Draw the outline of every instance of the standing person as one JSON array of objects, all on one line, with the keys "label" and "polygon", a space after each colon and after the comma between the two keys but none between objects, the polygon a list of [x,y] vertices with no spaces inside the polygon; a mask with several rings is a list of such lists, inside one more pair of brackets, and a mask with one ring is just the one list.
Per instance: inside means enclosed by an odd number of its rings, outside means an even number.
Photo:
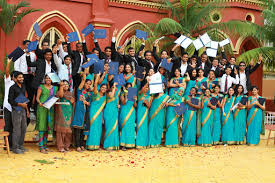
[{"label": "standing person", "polygon": [[89,127],[90,122],[89,117],[90,97],[91,93],[90,95],[91,82],[88,78],[87,80],[85,72],[82,77],[82,81],[78,87],[77,92],[76,104],[74,112],[74,117],[71,125],[74,131],[74,137],[76,149],[79,153],[85,150],[84,137],[84,131],[88,131],[90,126]]},{"label": "standing person", "polygon": [[213,87],[217,85],[218,84],[213,83],[215,82],[219,84],[219,80],[218,77],[217,79],[213,70],[210,70],[208,76],[207,80],[207,84],[210,90],[213,91]]},{"label": "standing person", "polygon": [[186,89],[184,95],[190,95],[191,88],[195,87],[196,85],[197,76],[197,72],[196,69],[193,69],[189,72],[191,72],[190,79],[187,83]]},{"label": "standing person", "polygon": [[137,116],[136,135],[136,148],[138,149],[142,149],[147,148],[148,144],[148,112],[152,102],[152,100],[149,94],[148,93],[149,89],[148,85],[150,84],[147,82],[138,93],[138,97]]},{"label": "standing person", "polygon": [[60,87],[58,92],[57,95],[60,99],[60,102],[64,102],[68,103],[68,105],[63,104],[55,106],[55,125],[54,130],[56,131],[56,135],[57,147],[60,152],[64,152],[69,151],[69,148],[71,144],[72,138],[71,121],[72,123],[73,111],[74,99],[73,94],[70,90],[69,86],[69,82],[65,80],[64,80],[60,83]]},{"label": "standing person", "polygon": [[[40,50],[39,45],[38,43],[37,47],[35,51],[35,54],[37,58],[38,59],[39,59],[43,60],[44,58],[44,51],[47,49],[49,49],[49,41],[47,40],[43,40],[41,45],[41,49]],[[40,38],[37,36],[36,35],[36,39],[38,42]]]},{"label": "standing person", "polygon": [[234,106],[235,98],[234,94],[234,90],[231,86],[228,91],[228,93],[225,97],[222,102],[222,134],[221,139],[224,145],[229,144],[233,144],[235,143],[234,132],[234,122],[232,108]]},{"label": "standing person", "polygon": [[217,78],[221,76],[221,71],[219,67],[219,59],[218,58],[214,58],[213,60],[210,69],[211,67],[210,71],[214,71],[215,77]]},{"label": "standing person", "polygon": [[137,98],[135,96],[135,101],[132,101],[128,100],[128,89],[133,86],[132,85],[131,83],[127,83],[124,91],[121,95],[120,97],[121,105],[119,118],[120,134],[120,145],[122,148],[122,150],[126,150],[126,148],[134,148],[135,146],[135,128],[136,112],[135,108],[137,104],[136,101]]},{"label": "standing person", "polygon": [[186,78],[181,77],[180,72],[180,71],[177,67],[174,72],[175,77],[172,77],[169,84],[170,88],[169,93],[169,95],[174,95],[172,94],[176,93],[176,90],[181,87],[184,88],[186,88],[186,81],[189,81],[189,78],[188,77]]},{"label": "standing person", "polygon": [[[185,100],[187,107],[188,110],[185,112],[182,127],[182,142],[183,146],[195,146],[196,138],[196,132],[197,114],[197,110],[201,108],[201,103],[198,97],[196,97],[197,91],[198,90],[194,87],[192,87],[190,91],[190,95],[189,96],[185,96]],[[192,98],[198,99],[199,101],[198,105],[192,104],[191,102]],[[192,109],[189,108],[191,107]]]},{"label": "standing person", "polygon": [[99,90],[102,84],[106,84],[107,86],[108,82],[108,77],[109,65],[110,64],[106,63],[104,65],[104,72],[100,74],[100,77],[98,81],[98,87],[97,85],[98,90]]},{"label": "standing person", "polygon": [[[9,90],[8,101],[9,103],[12,107],[12,124],[13,128],[12,137],[12,144],[13,152],[17,154],[22,154],[28,150],[24,148],[24,141],[27,125],[27,117],[29,117],[29,113],[27,105],[27,103],[18,103],[16,102],[16,98],[20,95],[26,95],[26,91],[24,83],[23,85],[24,80],[23,73],[17,71],[14,75],[15,80],[15,84],[12,85]],[[20,107],[20,109],[17,108]]]},{"label": "standing person", "polygon": [[198,145],[202,146],[207,147],[212,145],[212,133],[214,117],[214,111],[212,111],[216,109],[216,106],[212,105],[210,101],[212,97],[211,98],[211,93],[209,88],[205,89],[205,95],[202,100],[202,105],[201,130],[201,134],[199,138],[197,140]]},{"label": "standing person", "polygon": [[125,67],[125,72],[124,76],[125,80],[127,83],[131,83],[131,87],[136,88],[137,88],[136,78],[134,73],[133,72],[132,66],[130,64],[126,64]]},{"label": "standing person", "polygon": [[70,42],[68,42],[68,36],[67,39],[67,43],[68,55],[70,55],[73,60],[72,65],[72,74],[74,86],[75,88],[79,88],[78,87],[81,82],[81,73],[82,69],[81,66],[86,62],[86,58],[85,55],[89,54],[85,52],[87,50],[85,41],[85,37],[83,35],[83,41],[81,44],[80,42],[76,44],[76,50],[73,50],[72,51]]},{"label": "standing person", "polygon": [[174,110],[176,106],[179,106],[182,100],[182,98],[184,94],[185,89],[183,88],[178,88],[180,89],[176,93],[171,96],[171,100],[169,103],[165,103],[166,107],[167,105],[166,120],[166,131],[165,146],[168,147],[178,147],[179,145],[179,138],[178,123],[180,118],[181,117],[176,114],[175,110]]},{"label": "standing person", "polygon": [[259,91],[258,87],[254,86],[252,88],[252,96],[249,97],[248,102],[248,107],[247,126],[247,130],[246,141],[248,145],[255,145],[259,144],[260,140],[260,134],[264,134],[264,120],[265,102],[262,106],[259,102],[258,99],[259,99],[263,97],[259,96]]},{"label": "standing person", "polygon": [[6,68],[5,69],[4,82],[5,92],[3,105],[4,111],[4,118],[5,122],[4,131],[10,132],[9,133],[8,140],[10,149],[12,149],[12,134],[13,130],[12,121],[12,107],[8,101],[9,91],[10,87],[15,84],[15,80],[14,75],[15,72],[13,72],[10,74],[9,75],[10,69],[10,64],[12,61],[12,59],[8,59],[7,62]]},{"label": "standing person", "polygon": [[[169,98],[169,96],[163,92],[161,93],[159,93],[154,96],[152,103],[150,107],[149,114],[149,123],[148,128],[149,128],[148,132],[149,136],[148,141],[148,146],[151,147],[159,147],[161,143],[161,139],[165,122],[165,115],[166,111],[165,104]],[[165,84],[163,84],[163,90],[165,90]]]},{"label": "standing person", "polygon": [[234,84],[238,84],[239,82],[239,78],[238,73],[236,69],[234,69],[235,77],[235,78],[230,75],[232,71],[231,67],[226,67],[225,71],[225,75],[224,73],[220,80],[221,92],[225,94],[227,94],[229,88]]},{"label": "standing person", "polygon": [[53,48],[53,55],[54,61],[57,67],[58,73],[58,75],[61,80],[65,80],[69,82],[69,88],[72,93],[73,91],[73,86],[72,69],[72,60],[71,56],[68,55],[64,56],[64,63],[63,65],[62,60],[57,54],[57,46]]},{"label": "standing person", "polygon": [[241,104],[240,102],[243,97],[248,97],[242,93],[244,93],[244,87],[241,85],[237,85],[236,92],[236,97],[234,105],[238,104],[238,106],[237,108],[234,112],[234,117],[233,115],[234,121],[234,135],[236,143],[236,144],[240,145],[244,143],[244,140],[246,128],[246,113],[247,113],[246,109],[246,105]]},{"label": "standing person", "polygon": [[105,131],[106,131],[104,139],[104,143],[103,148],[107,150],[118,150],[119,148],[119,141],[118,122],[118,104],[119,106],[118,99],[118,95],[116,95],[117,90],[118,92],[117,86],[116,88],[117,83],[113,83],[110,88],[110,90],[107,95],[107,101],[106,106],[104,112],[104,117]]},{"label": "standing person", "polygon": [[44,50],[43,51],[43,59],[37,59],[37,61],[35,62],[31,62],[31,61],[27,59],[28,66],[31,67],[36,67],[35,74],[34,78],[32,82],[32,87],[35,92],[40,85],[45,77],[45,75],[52,72],[52,71],[56,72],[57,70],[57,68],[52,58],[52,53],[51,49],[47,48]]},{"label": "standing person", "polygon": [[[26,87],[28,98],[30,101],[28,104],[28,108],[30,109],[33,99],[34,95],[35,95],[34,91],[31,86],[34,76],[35,68],[32,68],[28,66],[27,61],[28,60],[33,63],[34,62],[36,61],[36,56],[33,52],[29,52],[27,49],[30,42],[29,40],[24,40],[23,43],[23,48],[25,53],[19,58],[14,62],[14,70],[20,72],[22,72],[24,76],[24,84]],[[30,120],[26,121],[29,122],[29,121]]]},{"label": "standing person", "polygon": [[100,148],[100,143],[102,135],[103,116],[103,112],[106,102],[106,97],[107,85],[103,83],[100,87],[99,92],[97,88],[100,75],[101,74],[97,74],[95,80],[94,85],[94,89],[89,115],[90,113],[90,119],[89,124],[90,122],[90,128],[86,143],[87,149],[90,150],[96,150]]},{"label": "standing person", "polygon": [[207,55],[206,52],[203,52],[201,55],[200,59],[198,61],[198,65],[197,63],[198,68],[203,70],[204,76],[207,77],[209,71],[211,66],[211,63],[210,63]]},{"label": "standing person", "polygon": [[221,135],[221,110],[222,106],[220,101],[222,101],[219,99],[224,97],[222,96],[224,95],[220,94],[220,86],[218,85],[216,85],[212,88],[214,89],[214,93],[212,93],[212,97],[215,97],[219,100],[218,101],[214,114],[214,120],[212,134],[212,144],[214,145],[218,145],[220,141]]},{"label": "standing person", "polygon": [[239,68],[238,72],[239,78],[239,84],[241,84],[244,88],[244,94],[247,95],[249,90],[251,89],[251,85],[250,74],[257,70],[257,69],[260,65],[263,59],[261,55],[259,56],[259,60],[253,68],[254,63],[252,59],[248,67],[246,67],[246,63],[242,61],[239,64]]},{"label": "standing person", "polygon": [[198,71],[198,76],[196,80],[196,86],[195,86],[197,89],[197,95],[203,96],[201,95],[203,94],[202,90],[207,89],[202,85],[202,81],[203,82],[207,81],[207,79],[208,78],[204,77],[204,70],[200,68]]},{"label": "standing person", "polygon": [[36,100],[38,104],[37,109],[37,125],[36,127],[39,132],[39,146],[40,152],[46,154],[48,153],[47,142],[48,134],[53,134],[54,122],[54,107],[53,105],[50,109],[44,108],[43,104],[49,97],[54,96],[56,95],[57,91],[57,87],[52,85],[52,81],[48,75],[46,75],[44,79],[45,80],[45,84],[41,85],[40,86],[37,91],[37,93]]}]

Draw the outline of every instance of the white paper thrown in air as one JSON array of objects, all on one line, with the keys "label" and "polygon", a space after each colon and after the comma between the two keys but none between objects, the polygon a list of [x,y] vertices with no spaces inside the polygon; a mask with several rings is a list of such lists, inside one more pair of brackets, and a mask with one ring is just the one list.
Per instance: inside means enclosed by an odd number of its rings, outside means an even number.
[{"label": "white paper thrown in air", "polygon": [[220,47],[224,46],[228,44],[230,44],[230,39],[228,38],[220,42],[219,43]]},{"label": "white paper thrown in air", "polygon": [[201,40],[199,38],[195,40],[194,39],[193,44],[196,50],[198,50],[204,46]]},{"label": "white paper thrown in air", "polygon": [[217,49],[207,48],[206,51],[207,56],[212,57],[216,57],[217,55]]},{"label": "white paper thrown in air", "polygon": [[48,101],[43,104],[44,107],[48,109],[49,109],[60,99],[56,97],[52,97],[52,98],[48,100]]},{"label": "white paper thrown in air", "polygon": [[193,42],[192,39],[191,39],[187,37],[181,44],[181,48],[182,47],[185,49]]},{"label": "white paper thrown in air", "polygon": [[216,49],[218,49],[219,42],[215,41],[211,41],[211,48]]},{"label": "white paper thrown in air", "polygon": [[206,48],[210,48],[211,46],[211,42],[207,43],[205,46]]},{"label": "white paper thrown in air", "polygon": [[183,35],[181,35],[177,40],[176,39],[174,43],[179,44],[183,43],[181,42],[187,37]]},{"label": "white paper thrown in air", "polygon": [[201,36],[200,37],[200,38],[204,45],[205,45],[211,41],[211,40],[207,33],[206,33]]},{"label": "white paper thrown in air", "polygon": [[150,77],[149,87],[150,91],[150,94],[159,93],[163,92],[162,79],[161,75],[159,72],[155,74]]}]

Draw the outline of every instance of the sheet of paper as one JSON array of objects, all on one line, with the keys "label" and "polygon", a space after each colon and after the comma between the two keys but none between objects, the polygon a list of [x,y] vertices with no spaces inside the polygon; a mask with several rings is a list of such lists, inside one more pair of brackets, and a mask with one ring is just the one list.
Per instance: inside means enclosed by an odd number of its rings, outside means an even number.
[{"label": "sheet of paper", "polygon": [[56,97],[52,97],[52,98],[47,101],[48,102],[43,103],[43,106],[48,109],[49,109],[60,99]]},{"label": "sheet of paper", "polygon": [[206,52],[207,56],[212,57],[216,57],[217,55],[217,50],[216,49],[208,48],[207,47]]},{"label": "sheet of paper", "polygon": [[211,48],[216,49],[218,49],[219,42],[215,41],[211,41]]},{"label": "sheet of paper", "polygon": [[191,39],[187,37],[185,40],[184,38],[184,40],[181,44],[181,45],[184,49],[188,48],[191,43],[193,42],[192,39]]},{"label": "sheet of paper", "polygon": [[177,44],[181,44],[182,43],[185,38],[186,40],[186,36],[182,35],[176,40],[175,41],[174,43]]},{"label": "sheet of paper", "polygon": [[48,73],[47,75],[49,76],[53,83],[59,83],[61,81],[57,74],[55,73]]},{"label": "sheet of paper", "polygon": [[196,50],[198,50],[204,46],[201,40],[199,38],[195,40],[194,39],[193,44]]},{"label": "sheet of paper", "polygon": [[157,73],[151,76],[150,79],[151,79],[149,83],[150,94],[159,93],[163,92],[162,79],[161,75],[158,71]]},{"label": "sheet of paper", "polygon": [[205,47],[207,48],[211,48],[211,42],[210,42],[206,44]]},{"label": "sheet of paper", "polygon": [[219,43],[220,47],[224,46],[228,44],[230,44],[230,39],[228,38],[220,42]]},{"label": "sheet of paper", "polygon": [[204,45],[205,45],[211,41],[211,40],[208,34],[206,33],[204,34],[200,37],[200,38]]}]

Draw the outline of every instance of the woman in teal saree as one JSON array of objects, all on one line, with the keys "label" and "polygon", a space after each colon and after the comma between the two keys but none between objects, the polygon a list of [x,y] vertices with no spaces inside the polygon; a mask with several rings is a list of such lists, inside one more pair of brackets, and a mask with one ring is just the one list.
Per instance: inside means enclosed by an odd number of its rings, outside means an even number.
[{"label": "woman in teal saree", "polygon": [[[162,93],[156,94],[153,99],[152,104],[149,111],[149,131],[148,146],[151,147],[159,147],[161,143],[161,139],[165,122],[165,114],[166,110],[165,105],[166,102],[169,98],[169,96],[163,92]],[[165,86],[163,83],[163,90],[165,90]]]},{"label": "woman in teal saree", "polygon": [[142,88],[138,95],[137,117],[136,134],[136,148],[139,149],[147,148],[148,144],[148,111],[152,102],[152,101],[151,97],[147,93],[149,89],[148,86],[148,81]]},{"label": "woman in teal saree", "polygon": [[190,93],[191,88],[195,87],[196,85],[197,73],[196,69],[192,69],[194,70],[191,70],[191,73],[190,78],[187,72],[187,77],[189,78],[188,82],[186,79],[187,83],[186,88],[184,95],[186,96],[187,94],[187,96],[191,94]]},{"label": "woman in teal saree", "polygon": [[106,98],[105,93],[106,95],[107,86],[106,84],[102,84],[98,93],[97,85],[98,87],[99,74],[97,74],[96,77],[94,85],[94,92],[91,100],[90,113],[90,129],[87,138],[86,145],[88,150],[96,150],[100,148],[100,143],[102,135],[103,113],[103,112],[106,102]]},{"label": "woman in teal saree", "polygon": [[265,104],[264,102],[262,106],[259,102],[259,99],[263,98],[257,93],[259,93],[259,89],[255,86],[253,86],[252,89],[252,96],[249,97],[248,102],[248,109],[247,124],[247,128],[246,143],[249,145],[255,145],[259,144],[260,140],[260,135],[261,133],[264,134],[264,118]]},{"label": "woman in teal saree", "polygon": [[200,136],[197,140],[198,145],[206,147],[208,147],[212,145],[212,131],[214,116],[214,111],[216,108],[216,106],[212,105],[210,101],[212,97],[211,98],[211,94],[210,89],[207,88],[205,91],[205,95],[202,100],[202,113],[201,122],[201,132]]},{"label": "woman in teal saree", "polygon": [[246,105],[242,105],[240,102],[242,98],[243,97],[247,97],[243,95],[243,93],[244,89],[242,85],[238,85],[237,88],[237,92],[235,101],[234,105],[238,104],[238,106],[237,108],[234,112],[234,117],[233,115],[234,121],[234,135],[236,144],[243,144],[244,142],[245,135],[246,129]]},{"label": "woman in teal saree", "polygon": [[224,145],[225,144],[233,144],[235,143],[234,132],[234,124],[232,108],[234,105],[235,99],[234,94],[234,90],[231,86],[228,91],[228,95],[226,96],[225,97],[222,102],[222,114],[223,112],[222,119],[222,134],[221,139]]},{"label": "woman in teal saree", "polygon": [[171,79],[169,83],[169,94],[170,96],[176,93],[177,89],[181,87],[186,88],[186,81],[185,81],[186,79],[180,76],[180,71],[177,67],[177,69],[175,69],[174,73],[174,77],[172,78]]},{"label": "woman in teal saree", "polygon": [[218,102],[216,108],[214,112],[214,121],[212,131],[212,144],[214,145],[218,145],[220,141],[221,135],[221,110],[222,106],[221,103],[222,103],[220,99],[224,98],[223,97],[223,94],[220,94],[220,87],[221,86],[217,85],[212,89],[214,89],[214,93],[212,93],[212,97],[216,97],[218,100]]},{"label": "woman in teal saree", "polygon": [[[200,109],[201,105],[201,103],[198,97],[196,97],[196,94],[197,90],[194,86],[190,91],[190,95],[189,96],[185,96],[185,101],[188,109],[185,113],[184,116],[184,120],[182,126],[182,142],[183,146],[195,146],[197,129],[196,130],[197,120],[197,110]],[[191,99],[194,98],[195,98],[199,100],[198,106],[191,103]]]},{"label": "woman in teal saree", "polygon": [[131,83],[127,83],[126,86],[125,90],[122,93],[120,97],[121,105],[119,118],[120,134],[120,146],[122,146],[122,150],[126,150],[126,148],[131,148],[135,147],[135,126],[136,112],[135,108],[137,104],[136,103],[136,96],[135,98],[135,102],[133,101],[128,100],[128,89],[132,86]]},{"label": "woman in teal saree", "polygon": [[184,92],[184,88],[179,88],[179,89],[176,94],[172,95],[170,101],[164,104],[167,106],[166,119],[166,129],[165,146],[168,147],[174,148],[179,146],[179,138],[178,123],[180,118],[181,117],[176,114],[175,110],[174,110],[176,106],[180,105],[180,104],[182,101]]},{"label": "woman in teal saree", "polygon": [[119,148],[119,141],[118,122],[118,95],[116,94],[118,91],[117,86],[116,88],[117,83],[113,83],[113,84],[110,89],[110,91],[107,96],[107,102],[104,111],[104,118],[105,130],[104,143],[103,148],[107,150],[118,150]]}]

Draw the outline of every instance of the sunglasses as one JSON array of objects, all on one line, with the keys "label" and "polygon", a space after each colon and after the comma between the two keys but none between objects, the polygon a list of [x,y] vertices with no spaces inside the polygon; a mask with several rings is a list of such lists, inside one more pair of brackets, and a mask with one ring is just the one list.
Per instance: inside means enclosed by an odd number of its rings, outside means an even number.
[{"label": "sunglasses", "polygon": [[241,67],[245,67],[247,65],[238,65]]}]

